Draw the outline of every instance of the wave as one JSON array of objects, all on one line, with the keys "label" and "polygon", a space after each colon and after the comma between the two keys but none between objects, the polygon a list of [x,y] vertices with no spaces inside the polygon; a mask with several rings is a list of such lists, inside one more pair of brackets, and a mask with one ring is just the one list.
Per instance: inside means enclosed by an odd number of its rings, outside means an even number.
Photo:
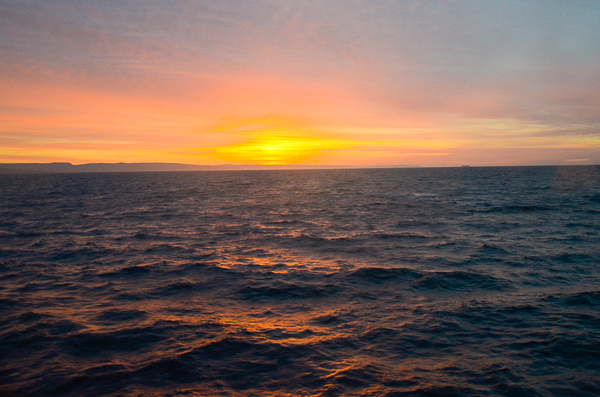
[{"label": "wave", "polygon": [[99,274],[99,276],[104,277],[113,277],[128,278],[144,276],[149,274],[156,270],[156,267],[152,265],[133,265],[131,266],[126,266],[122,268],[115,270],[107,271]]},{"label": "wave", "polygon": [[478,290],[497,291],[504,291],[512,288],[511,283],[507,280],[505,280],[488,275],[471,272],[451,271],[435,271],[428,273],[421,279],[415,283],[415,288],[426,290],[464,291],[474,291]]},{"label": "wave", "polygon": [[365,283],[376,283],[374,284],[389,282],[412,282],[421,277],[423,277],[424,272],[419,272],[415,270],[407,268],[391,268],[369,267],[364,267],[351,272],[347,276],[349,280],[355,280]]},{"label": "wave", "polygon": [[170,254],[179,252],[182,253],[194,253],[195,250],[182,245],[174,244],[169,244],[163,243],[165,244],[157,244],[145,249],[145,253],[156,254]]},{"label": "wave", "polygon": [[510,214],[517,213],[515,214],[522,213],[543,212],[548,211],[554,211],[558,209],[557,207],[549,205],[523,205],[509,204],[511,205],[495,206],[488,209],[482,211],[482,212],[495,213],[505,213]]},{"label": "wave", "polygon": [[157,297],[157,298],[170,296],[179,294],[192,293],[203,288],[204,284],[202,283],[198,283],[188,280],[178,280],[170,283],[165,286],[162,286],[152,291],[150,295]]},{"label": "wave", "polygon": [[153,346],[157,343],[165,339],[164,331],[155,326],[147,326],[149,327],[133,328],[110,332],[103,332],[83,331],[66,337],[62,343],[62,347],[63,351],[74,357],[82,357],[105,356],[116,353],[131,352],[136,352]]},{"label": "wave", "polygon": [[276,282],[276,283],[257,285],[256,284],[243,286],[238,292],[239,295],[248,300],[273,299],[315,299],[329,297],[338,293],[342,289],[338,286],[333,284],[307,284],[301,285],[297,283],[287,282]]},{"label": "wave", "polygon": [[399,232],[394,233],[374,233],[370,236],[380,239],[384,240],[393,239],[431,239],[435,237],[421,233]]},{"label": "wave", "polygon": [[596,308],[600,307],[600,291],[585,291],[567,294],[562,294],[552,295],[545,298],[544,301],[548,302],[552,302],[561,307],[583,307]]}]

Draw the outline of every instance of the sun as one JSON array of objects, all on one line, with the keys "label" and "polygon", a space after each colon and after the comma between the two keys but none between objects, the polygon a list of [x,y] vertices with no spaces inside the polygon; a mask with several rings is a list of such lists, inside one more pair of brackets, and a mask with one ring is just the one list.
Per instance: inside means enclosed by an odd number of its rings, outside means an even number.
[{"label": "sun", "polygon": [[282,165],[297,164],[317,159],[324,146],[328,146],[325,139],[289,131],[265,131],[257,134],[248,141],[231,145],[212,148],[212,154],[221,159],[230,162],[249,164],[276,165]]},{"label": "sun", "polygon": [[246,120],[233,123],[227,123],[215,128],[215,132],[225,132],[238,137],[237,141],[226,145],[199,148],[204,156],[208,155],[218,161],[236,164],[275,165],[283,165],[317,163],[328,149],[340,148],[349,146],[347,141],[324,136],[299,122],[278,118],[269,118],[257,120]]}]

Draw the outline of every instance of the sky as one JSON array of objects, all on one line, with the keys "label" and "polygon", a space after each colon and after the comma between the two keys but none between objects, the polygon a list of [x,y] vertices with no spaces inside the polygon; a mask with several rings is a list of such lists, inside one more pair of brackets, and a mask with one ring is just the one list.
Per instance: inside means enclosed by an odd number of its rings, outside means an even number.
[{"label": "sky", "polygon": [[173,162],[191,164],[289,164],[371,166],[415,166],[594,164],[600,164],[600,1],[554,0],[439,0],[226,1],[178,0],[93,1],[89,0],[0,0],[0,163],[35,162]]}]

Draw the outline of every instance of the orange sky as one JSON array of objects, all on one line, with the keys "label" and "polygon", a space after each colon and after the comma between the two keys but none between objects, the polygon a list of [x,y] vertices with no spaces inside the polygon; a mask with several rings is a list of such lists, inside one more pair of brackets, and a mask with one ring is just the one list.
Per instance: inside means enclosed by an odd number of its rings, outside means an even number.
[{"label": "orange sky", "polygon": [[593,2],[575,5],[503,2],[495,4],[443,1],[434,3],[349,1],[344,3],[253,1],[236,6],[211,2],[171,1],[167,13],[160,2],[114,6],[76,2],[6,1],[0,8],[0,162],[173,162],[195,164],[419,165],[430,166],[600,163],[600,37],[595,33],[600,10]]}]

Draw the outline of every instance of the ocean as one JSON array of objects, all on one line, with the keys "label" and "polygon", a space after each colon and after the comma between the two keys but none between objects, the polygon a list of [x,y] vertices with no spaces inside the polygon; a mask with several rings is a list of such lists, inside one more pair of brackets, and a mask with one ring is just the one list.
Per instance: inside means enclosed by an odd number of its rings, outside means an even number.
[{"label": "ocean", "polygon": [[600,169],[596,166],[519,167],[190,172],[43,174],[0,174],[0,396],[596,396],[600,393]]}]

